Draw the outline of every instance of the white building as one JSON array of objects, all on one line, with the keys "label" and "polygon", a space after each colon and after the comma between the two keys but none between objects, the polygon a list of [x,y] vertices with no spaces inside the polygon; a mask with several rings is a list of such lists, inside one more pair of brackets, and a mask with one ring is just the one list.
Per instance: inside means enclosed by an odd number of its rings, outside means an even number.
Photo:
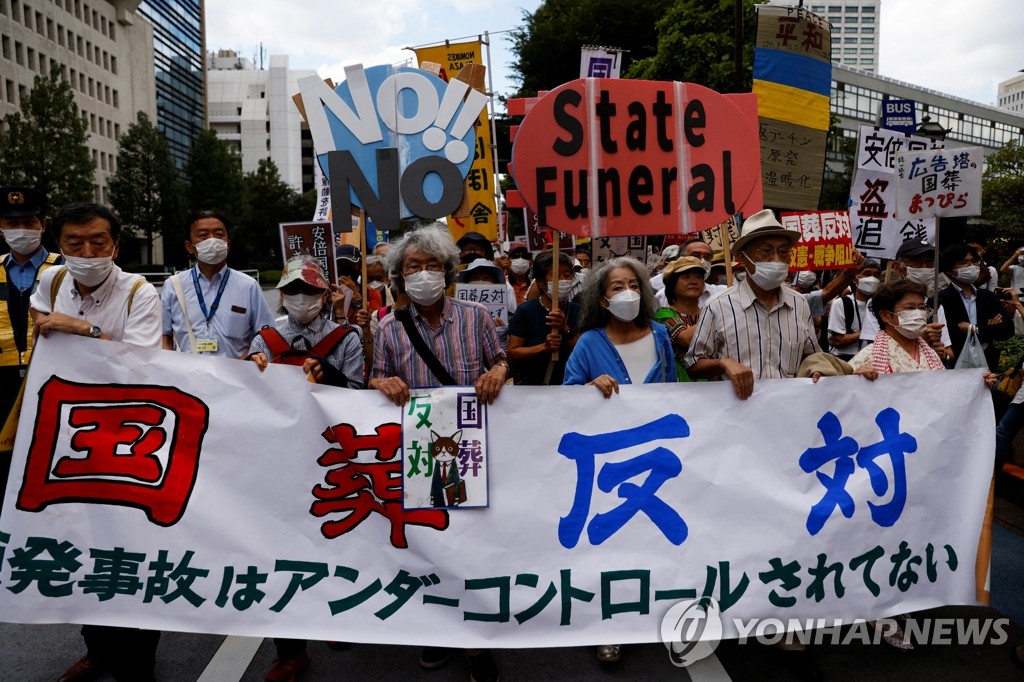
[{"label": "white building", "polygon": [[94,182],[95,201],[108,203],[107,184],[116,169],[117,142],[120,135],[134,120],[138,110],[147,113],[153,121],[156,117],[155,73],[152,67],[153,27],[134,12],[139,2],[94,0],[0,0],[0,117],[17,112],[21,101],[31,91],[35,76],[48,74],[53,63],[60,66],[62,77],[75,90],[75,102],[89,132],[88,146],[96,163]]},{"label": "white building", "polygon": [[[835,0],[828,4],[804,3],[804,7],[814,13],[825,18],[831,23],[832,49],[832,63],[853,67],[873,73],[877,72],[879,51],[878,37],[880,13],[880,0]],[[785,6],[798,6],[799,0],[772,0],[769,4]]]},{"label": "white building", "polygon": [[251,61],[230,50],[221,50],[207,55],[207,87],[209,124],[219,137],[234,145],[240,153],[244,172],[256,171],[261,158],[271,158],[278,167],[282,180],[298,192],[303,190],[302,118],[291,97],[298,92],[297,79],[316,73],[311,70],[289,70],[287,56],[269,56],[269,69],[255,69]]},{"label": "white building", "polygon": [[1024,73],[1023,73],[999,83],[997,93],[997,105],[1002,108],[1015,112],[1024,112]]}]

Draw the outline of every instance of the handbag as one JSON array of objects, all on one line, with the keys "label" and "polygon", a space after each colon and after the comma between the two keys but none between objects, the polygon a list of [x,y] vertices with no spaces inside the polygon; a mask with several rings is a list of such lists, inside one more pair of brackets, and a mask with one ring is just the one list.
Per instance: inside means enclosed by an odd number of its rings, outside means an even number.
[{"label": "handbag", "polygon": [[988,365],[984,354],[984,350],[981,343],[975,326],[971,325],[966,337],[963,347],[955,364],[954,369],[966,369],[981,368],[988,369]]},{"label": "handbag", "polygon": [[994,389],[995,397],[1008,403],[1012,401],[1024,383],[1024,356],[1023,354],[1016,364],[1016,365],[1007,369],[999,375]]}]

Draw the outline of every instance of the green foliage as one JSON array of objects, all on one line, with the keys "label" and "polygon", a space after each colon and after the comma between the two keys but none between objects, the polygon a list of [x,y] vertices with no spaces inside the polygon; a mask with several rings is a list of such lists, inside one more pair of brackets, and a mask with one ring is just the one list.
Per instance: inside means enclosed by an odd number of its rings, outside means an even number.
[{"label": "green foliage", "polygon": [[1024,336],[1019,336],[1015,335],[1006,340],[996,341],[994,343],[1001,352],[999,365],[997,371],[1001,373],[1007,369],[1014,367],[1024,354]]},{"label": "green foliage", "polygon": [[222,211],[230,217],[236,219],[240,216],[244,205],[243,188],[243,176],[240,156],[234,147],[219,138],[211,128],[202,131],[193,144],[189,160],[185,167],[185,172],[189,183],[187,197],[189,210],[209,209]]},{"label": "green foliage", "polygon": [[982,200],[982,217],[984,222],[988,224],[988,241],[1006,240],[1018,244],[1024,244],[1024,221],[1021,217],[1021,211],[1024,206],[1024,147],[1016,140],[1012,140],[1001,149],[986,158],[987,166],[983,177]]},{"label": "green foliage", "polygon": [[31,93],[22,99],[19,111],[4,117],[0,130],[0,176],[4,183],[29,185],[46,194],[50,206],[55,208],[74,201],[87,201],[93,199],[95,163],[87,146],[89,136],[86,123],[80,115],[74,99],[74,93],[69,84],[61,80],[60,66],[54,63],[48,76],[36,75]]},{"label": "green foliage", "polygon": [[[177,231],[184,221],[184,188],[179,178],[165,137],[156,128],[145,113],[140,111],[135,122],[130,125],[119,141],[117,170],[108,183],[111,204],[118,214],[129,233],[146,235],[147,263],[153,262],[153,238],[161,234],[177,235]],[[177,239],[171,239],[167,245],[177,243]]]},{"label": "green foliage", "polygon": [[233,247],[244,246],[250,264],[260,267],[280,265],[282,261],[279,223],[308,220],[313,212],[299,213],[300,195],[281,179],[277,166],[270,158],[260,159],[257,170],[245,175],[244,180],[245,207],[242,213],[240,223],[232,237]]},{"label": "green foliage", "polygon": [[843,158],[841,171],[826,172],[823,178],[821,194],[819,200],[819,210],[847,210],[853,178],[853,169],[857,142],[856,138],[843,136],[838,125],[839,119],[834,114],[830,114],[830,122],[827,134],[826,147],[828,151],[837,152]]},{"label": "green foliage", "polygon": [[720,92],[750,92],[752,83],[753,46],[756,29],[756,16],[754,10],[755,0],[743,0],[743,84],[737,89],[735,80],[735,0],[675,0],[667,11],[661,15],[656,25],[658,36],[656,54],[635,61],[626,73],[626,77],[651,80],[694,82]]},{"label": "green foliage", "polygon": [[512,51],[517,57],[512,66],[513,77],[520,85],[518,96],[533,96],[540,90],[549,90],[579,77],[580,49],[582,45],[601,45],[621,48],[628,51],[623,55],[623,74],[633,61],[649,57],[657,52],[658,36],[655,24],[673,4],[673,0],[546,0],[534,13],[524,12],[523,27],[512,32]]}]

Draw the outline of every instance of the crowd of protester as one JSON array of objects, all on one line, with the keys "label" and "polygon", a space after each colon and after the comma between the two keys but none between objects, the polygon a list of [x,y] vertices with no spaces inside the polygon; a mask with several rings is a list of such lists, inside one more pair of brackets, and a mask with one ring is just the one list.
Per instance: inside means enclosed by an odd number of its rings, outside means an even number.
[{"label": "crowd of protester", "polygon": [[[998,273],[984,262],[977,245],[957,244],[944,249],[935,263],[935,248],[927,241],[906,241],[890,265],[855,254],[856,267],[835,272],[822,286],[815,272],[790,273],[791,254],[799,234],[784,228],[769,209],[745,220],[728,263],[700,238],[669,245],[651,265],[625,256],[597,262],[586,243],[572,252],[531,252],[522,241],[503,245],[471,231],[455,241],[443,224],[422,225],[391,244],[377,244],[363,267],[360,249],[342,244],[337,250],[337,282],[332,283],[316,260],[300,257],[287,262],[278,284],[280,309],[276,318],[255,279],[227,266],[231,245],[231,221],[213,210],[193,213],[184,227],[184,247],[196,266],[167,278],[160,293],[141,277],[124,272],[116,265],[121,227],[113,212],[99,204],[70,204],[59,209],[50,227],[62,255],[50,254],[43,246],[45,197],[29,188],[0,187],[0,228],[10,250],[0,270],[6,298],[0,306],[0,370],[6,398],[23,382],[34,336],[63,333],[255,362],[261,370],[273,362],[292,365],[314,383],[378,391],[399,406],[408,400],[411,386],[472,385],[485,403],[495,401],[505,385],[590,385],[612,401],[623,384],[727,380],[738,399],[750,400],[762,379],[855,374],[870,382],[887,373],[946,370],[957,366],[965,347],[975,344],[991,387],[1000,358],[996,342],[1024,332],[1019,287],[1024,286],[1024,247],[999,268],[1013,280],[1010,289],[997,288]],[[88,653],[60,679],[65,682],[94,678],[107,669],[119,680],[150,680],[159,633],[123,628],[83,627]],[[494,284],[507,290],[509,323],[497,325],[483,306],[451,296],[457,282]],[[270,682],[291,681],[310,664],[304,641],[277,639],[278,658],[265,678]],[[1013,437],[1024,423],[1024,392],[1021,388],[998,423],[998,463],[1010,457]],[[473,680],[497,680],[499,672],[488,650],[466,651]],[[424,668],[438,668],[450,658],[450,649],[425,648],[420,661]],[[598,659],[613,662],[622,654],[618,645],[599,646]]]}]

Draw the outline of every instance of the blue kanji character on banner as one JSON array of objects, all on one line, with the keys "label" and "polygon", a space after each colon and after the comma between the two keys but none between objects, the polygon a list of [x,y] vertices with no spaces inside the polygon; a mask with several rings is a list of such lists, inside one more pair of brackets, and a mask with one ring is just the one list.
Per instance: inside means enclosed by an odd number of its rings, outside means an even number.
[{"label": "blue kanji character on banner", "polygon": [[900,432],[900,413],[892,408],[886,408],[877,415],[875,420],[883,437],[879,442],[862,448],[857,456],[857,464],[868,471],[873,491],[880,496],[887,492],[889,484],[886,472],[875,460],[879,457],[889,455],[891,461],[893,479],[892,483],[893,493],[890,501],[883,504],[868,503],[872,518],[879,526],[890,527],[895,524],[902,514],[907,499],[907,479],[905,455],[917,451],[917,441],[912,435]]},{"label": "blue kanji character on banner", "polygon": [[[799,465],[804,472],[809,473],[817,471],[816,476],[826,489],[823,498],[811,508],[806,523],[807,530],[812,535],[816,535],[824,526],[834,509],[838,507],[846,518],[851,518],[854,512],[855,503],[845,487],[855,468],[854,456],[860,447],[852,437],[842,436],[842,428],[837,416],[831,412],[826,412],[818,422],[817,426],[824,439],[824,446],[809,448],[800,456]],[[817,470],[830,461],[836,462],[832,478]]]},{"label": "blue kanji character on banner", "polygon": [[[672,414],[632,429],[590,436],[577,433],[564,434],[559,446],[559,453],[574,461],[577,467],[577,483],[573,505],[568,514],[560,519],[558,533],[560,543],[567,548],[575,547],[586,525],[590,544],[599,545],[617,532],[639,512],[643,512],[674,545],[681,545],[688,535],[687,525],[679,513],[656,495],[659,488],[669,479],[680,475],[682,465],[677,455],[662,446],[625,461],[604,464],[596,478],[598,487],[608,494],[618,486],[618,495],[624,502],[610,511],[596,514],[588,525],[596,467],[596,457],[658,440],[689,437],[689,427],[682,417]],[[626,482],[645,472],[650,472],[641,485]]]}]

